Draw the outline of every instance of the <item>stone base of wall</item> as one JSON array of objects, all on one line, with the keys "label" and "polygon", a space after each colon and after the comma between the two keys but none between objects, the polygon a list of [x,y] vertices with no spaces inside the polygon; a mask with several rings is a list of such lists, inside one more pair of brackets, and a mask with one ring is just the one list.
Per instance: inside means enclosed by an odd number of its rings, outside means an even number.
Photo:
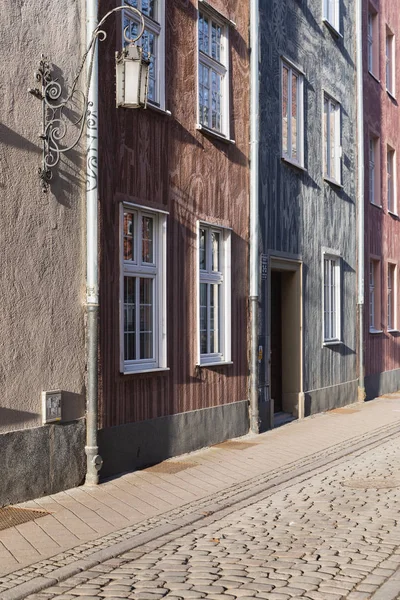
[{"label": "stone base of wall", "polygon": [[318,413],[330,410],[351,404],[358,401],[358,379],[336,385],[305,392],[304,397],[304,416],[306,417]]},{"label": "stone base of wall", "polygon": [[35,428],[8,432],[0,435],[1,476],[0,495],[0,506],[17,503],[55,493],[81,484],[84,479],[86,467],[86,458],[84,450],[86,431],[84,418],[72,423],[48,425]]},{"label": "stone base of wall", "polygon": [[119,473],[131,471],[153,465],[166,459],[247,434],[249,429],[248,401],[241,401],[226,405],[182,413],[175,415],[99,430],[99,450],[104,462],[100,475],[103,478]]},{"label": "stone base of wall", "polygon": [[370,400],[384,394],[398,391],[400,388],[400,369],[393,370],[371,375],[365,376],[365,382],[366,400]]}]

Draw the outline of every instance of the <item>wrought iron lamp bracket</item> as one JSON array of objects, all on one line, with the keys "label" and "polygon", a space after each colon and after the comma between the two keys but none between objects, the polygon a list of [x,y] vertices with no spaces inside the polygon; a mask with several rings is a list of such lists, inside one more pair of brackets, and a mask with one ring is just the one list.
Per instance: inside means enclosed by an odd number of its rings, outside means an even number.
[{"label": "wrought iron lamp bracket", "polygon": [[[104,41],[108,35],[101,28],[111,14],[125,10],[138,14],[141,25],[137,36],[133,38],[128,37],[128,26],[123,31],[125,41],[133,46],[143,35],[145,25],[142,13],[137,8],[123,6],[119,6],[110,11],[102,18],[93,32],[91,40],[86,51],[83,56],[70,90],[63,99],[63,89],[59,81],[54,76],[52,65],[48,58],[42,53],[38,68],[34,73],[35,87],[27,91],[42,102],[42,130],[38,137],[42,140],[42,162],[38,170],[43,192],[47,192],[53,176],[53,170],[58,164],[62,155],[70,151],[77,146],[82,136],[86,124],[91,118],[91,106],[88,97],[91,80],[93,63],[97,41]],[[65,113],[77,99],[79,95],[83,101],[83,107],[78,118],[71,124],[79,129],[71,143],[65,143],[68,127],[68,121]],[[85,92],[78,90],[77,86],[88,57],[89,62]]]}]

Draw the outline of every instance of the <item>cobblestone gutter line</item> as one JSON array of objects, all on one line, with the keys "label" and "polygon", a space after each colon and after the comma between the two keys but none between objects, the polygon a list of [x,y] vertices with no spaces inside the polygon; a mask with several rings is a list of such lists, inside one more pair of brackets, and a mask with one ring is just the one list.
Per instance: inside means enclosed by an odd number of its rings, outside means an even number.
[{"label": "cobblestone gutter line", "polygon": [[199,521],[205,524],[213,522],[234,511],[275,493],[289,481],[293,484],[298,480],[304,481],[316,474],[319,470],[350,455],[354,456],[381,444],[399,433],[399,423],[377,429],[371,434],[365,434],[295,462],[285,469],[279,469],[235,485],[199,501],[195,501],[157,517],[144,520],[141,524],[127,527],[119,531],[81,545],[31,566],[0,578],[0,600],[19,600],[42,590],[122,554],[136,549],[139,556],[153,548],[165,544],[168,540],[192,531],[197,527]]}]

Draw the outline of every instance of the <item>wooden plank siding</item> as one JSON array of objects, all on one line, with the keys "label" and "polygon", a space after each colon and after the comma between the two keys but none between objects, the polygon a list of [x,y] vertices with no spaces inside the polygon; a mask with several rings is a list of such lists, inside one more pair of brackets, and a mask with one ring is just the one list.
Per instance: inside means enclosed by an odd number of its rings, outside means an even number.
[{"label": "wooden plank siding", "polygon": [[[375,0],[369,5],[365,2],[363,6],[364,52],[364,69],[365,159],[365,329],[365,375],[374,375],[400,368],[400,337],[398,333],[388,331],[388,310],[387,305],[388,283],[388,261],[397,264],[397,303],[395,310],[397,321],[396,328],[400,326],[399,298],[400,248],[400,223],[398,217],[389,213],[387,202],[387,146],[395,149],[397,180],[400,172],[400,116],[398,104],[394,97],[398,95],[400,80],[399,42],[400,28],[400,17],[397,0]],[[381,329],[383,333],[369,333],[369,265],[371,258],[379,259],[381,264],[380,286],[381,290],[381,314],[377,329]],[[369,176],[369,137],[379,137],[380,165],[380,194],[379,203],[381,208],[370,203]],[[367,57],[367,29],[368,9],[376,13],[378,22],[379,42],[377,54],[379,73],[374,73],[375,77],[369,73]],[[388,27],[393,35],[396,44],[395,74],[394,78],[396,87],[392,97],[386,90],[386,36]],[[399,186],[397,182],[397,212],[399,212]]]},{"label": "wooden plank siding", "polygon": [[[105,428],[247,399],[247,335],[249,180],[248,168],[249,132],[248,3],[239,0],[213,1],[212,6],[237,23],[237,29],[230,27],[231,138],[236,139],[234,144],[219,141],[196,130],[197,110],[197,1],[166,0],[166,107],[172,115],[160,114],[150,108],[146,110],[115,109],[113,53],[118,46],[120,19],[116,20],[105,42],[100,45],[100,154],[100,212],[101,216],[100,261],[99,426]],[[121,375],[119,361],[119,205],[123,200],[168,211],[167,229],[167,360],[170,372]],[[198,219],[232,228],[232,365],[215,368],[197,368],[196,225]],[[115,2],[100,0],[99,16],[115,6]]]}]

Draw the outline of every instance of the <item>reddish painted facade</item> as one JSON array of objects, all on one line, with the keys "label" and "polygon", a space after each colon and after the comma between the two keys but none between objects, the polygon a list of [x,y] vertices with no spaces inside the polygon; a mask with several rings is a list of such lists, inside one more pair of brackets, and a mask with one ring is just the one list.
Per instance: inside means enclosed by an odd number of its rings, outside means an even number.
[{"label": "reddish painted facade", "polygon": [[365,365],[367,398],[387,392],[397,390],[400,386],[400,335],[398,330],[400,326],[398,305],[400,257],[400,234],[398,186],[396,187],[396,177],[399,173],[400,112],[397,100],[400,80],[400,57],[398,49],[400,30],[400,16],[397,0],[371,0],[364,2],[363,12],[364,98],[365,181]]},{"label": "reddish painted facade", "polygon": [[[166,60],[165,80],[166,108],[171,114],[162,114],[151,108],[135,110],[115,108],[113,56],[120,43],[120,19],[116,17],[115,26],[99,49],[99,62],[102,75],[99,119],[100,199],[101,231],[100,261],[99,426],[104,429],[247,400],[247,306],[248,286],[249,106],[248,3],[237,0],[212,0],[209,4],[236,26],[229,25],[230,89],[230,136],[235,143],[220,140],[197,130],[197,0],[167,0],[165,4]],[[170,370],[162,373],[124,374],[120,373],[119,288],[120,269],[119,254],[119,213],[121,202],[127,201],[150,208],[168,211],[167,225],[167,365]],[[231,327],[232,341],[232,365],[206,368],[197,366],[197,280],[196,227],[199,220],[231,229],[232,265]],[[100,0],[99,17],[119,3]]]}]

